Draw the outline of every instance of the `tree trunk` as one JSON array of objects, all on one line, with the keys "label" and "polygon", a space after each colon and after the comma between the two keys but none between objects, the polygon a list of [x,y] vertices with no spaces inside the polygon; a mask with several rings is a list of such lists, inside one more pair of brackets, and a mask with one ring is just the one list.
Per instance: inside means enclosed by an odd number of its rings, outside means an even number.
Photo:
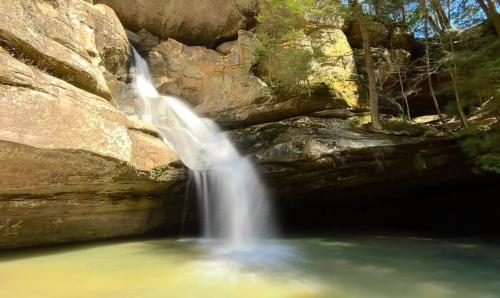
[{"label": "tree trunk", "polygon": [[[496,6],[493,0],[487,0],[488,14],[488,15],[490,19],[493,23],[495,27],[497,34],[498,37],[500,37],[500,13],[497,11]],[[500,3],[500,0],[496,0],[499,1]]]},{"label": "tree trunk", "polygon": [[[425,8],[427,12],[425,17],[426,21],[427,22],[428,22],[436,33],[437,34],[442,30],[439,26],[435,19],[434,19],[432,15],[429,14],[427,6]],[[427,5],[427,4],[424,0],[425,5]]]},{"label": "tree trunk", "polygon": [[399,58],[397,54],[398,53],[394,51],[391,41],[390,46],[391,53],[390,56],[393,64],[395,64],[397,68],[398,79],[400,88],[401,94],[405,102],[406,112],[409,121],[412,121],[409,105],[408,98],[405,92],[402,73],[401,72],[401,67],[399,63]]},{"label": "tree trunk", "polygon": [[[407,21],[405,6],[405,2],[402,0],[399,1],[402,17],[402,22],[405,26],[407,25]],[[500,1],[500,0],[497,0],[499,1]]]},{"label": "tree trunk", "polygon": [[453,39],[451,35],[450,34],[449,40],[450,38],[450,50],[452,58],[452,64],[449,64],[448,70],[451,78],[458,110],[460,118],[462,123],[465,128],[468,128],[468,124],[467,119],[464,113],[461,102],[458,90],[457,79],[457,66],[455,62],[454,53]]},{"label": "tree trunk", "polygon": [[363,48],[365,56],[366,66],[367,71],[370,102],[370,109],[372,121],[372,129],[376,131],[381,130],[380,117],[379,113],[378,100],[377,90],[376,85],[376,77],[369,36],[369,31],[368,31],[366,18],[362,9],[361,5],[357,4],[354,7],[355,12],[358,19],[363,41]]},{"label": "tree trunk", "polygon": [[[483,1],[484,0],[476,0],[476,1],[480,7],[483,11],[486,16],[488,16],[489,15],[488,11],[488,7],[487,6]],[[497,0],[499,1],[500,1],[500,0]]]},{"label": "tree trunk", "polygon": [[[475,0],[488,18],[494,25],[496,30],[497,35],[500,37],[500,13],[497,11],[495,3],[493,0],[486,0],[486,4],[483,0]],[[500,4],[500,0],[497,0],[498,4],[499,6]]]},{"label": "tree trunk", "polygon": [[445,128],[449,131],[448,127],[446,123],[443,115],[441,112],[433,86],[432,81],[432,76],[430,64],[429,43],[429,15],[426,0],[421,0],[421,4],[424,15],[425,20],[424,24],[425,44],[425,59],[428,85],[435,108],[441,122]]},{"label": "tree trunk", "polygon": [[431,3],[433,8],[435,12],[438,17],[438,20],[440,25],[443,30],[447,30],[451,28],[451,24],[442,5],[441,4],[440,0],[431,0]]},{"label": "tree trunk", "polygon": [[399,64],[396,62],[398,74],[399,83],[400,87],[401,93],[405,102],[407,115],[409,121],[412,121],[409,105],[408,99],[405,92],[404,87],[401,71]]}]

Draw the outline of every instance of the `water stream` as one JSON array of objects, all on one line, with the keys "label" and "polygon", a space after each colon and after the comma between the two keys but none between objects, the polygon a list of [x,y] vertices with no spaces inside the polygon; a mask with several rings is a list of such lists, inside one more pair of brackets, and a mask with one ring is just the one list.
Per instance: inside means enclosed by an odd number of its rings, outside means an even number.
[{"label": "water stream", "polygon": [[301,238],[280,240],[281,245],[294,249],[295,255],[284,262],[271,258],[262,257],[259,262],[249,263],[236,262],[224,257],[216,257],[199,241],[162,239],[80,245],[21,251],[0,254],[0,297],[11,298],[47,297],[54,298],[94,298],[127,297],[156,298],[388,298],[500,298],[500,251],[497,247],[474,241],[449,241],[415,238],[361,236],[336,238]]},{"label": "water stream", "polygon": [[178,98],[160,95],[153,84],[147,62],[133,49],[135,63],[133,84],[143,120],[157,128],[164,140],[177,153],[184,164],[192,170],[196,186],[203,218],[203,237],[210,239],[218,239],[228,247],[239,248],[254,244],[257,240],[272,236],[274,229],[274,225],[271,218],[271,209],[266,191],[252,162],[239,154],[225,133],[220,130],[212,120],[198,117],[192,109]]}]

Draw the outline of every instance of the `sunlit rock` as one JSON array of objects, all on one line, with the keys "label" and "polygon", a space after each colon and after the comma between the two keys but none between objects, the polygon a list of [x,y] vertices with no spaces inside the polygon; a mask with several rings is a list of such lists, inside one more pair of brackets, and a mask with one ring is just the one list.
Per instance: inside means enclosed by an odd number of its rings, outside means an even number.
[{"label": "sunlit rock", "polygon": [[129,51],[125,32],[113,11],[107,7],[100,5],[92,5],[81,0],[49,1],[35,1],[15,0],[0,2],[0,43],[16,57],[30,64],[41,68],[56,76],[92,93],[106,98],[110,98],[116,77],[125,75]]},{"label": "sunlit rock", "polygon": [[172,38],[188,45],[194,45],[214,47],[220,42],[237,37],[238,30],[247,29],[254,23],[258,10],[258,0],[238,0],[234,1],[224,0],[175,0],[171,1],[157,0],[136,1],[122,0],[99,0],[93,2],[106,4],[113,8],[126,28],[133,31],[138,31],[144,28],[162,39]]}]

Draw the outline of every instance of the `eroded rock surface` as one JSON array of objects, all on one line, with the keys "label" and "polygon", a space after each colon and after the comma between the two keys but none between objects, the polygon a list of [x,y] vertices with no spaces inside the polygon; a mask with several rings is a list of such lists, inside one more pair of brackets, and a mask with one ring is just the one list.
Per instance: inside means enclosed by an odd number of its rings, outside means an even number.
[{"label": "eroded rock surface", "polygon": [[239,38],[227,55],[202,47],[190,47],[170,39],[153,48],[148,57],[153,78],[158,89],[163,94],[178,96],[190,102],[199,114],[215,118],[220,122],[251,121],[252,114],[246,114],[241,111],[253,106],[265,103],[271,99],[270,91],[267,85],[251,73],[250,69],[255,63],[255,48],[254,44],[258,42],[252,32],[240,31]]},{"label": "eroded rock surface", "polygon": [[[177,156],[156,137],[155,132],[141,122],[130,120],[106,100],[24,64],[5,53],[0,54],[0,165],[0,247],[6,247],[92,239],[141,233],[155,225],[147,221],[148,215],[160,204],[161,200],[153,199],[151,194],[176,182],[183,179],[183,169],[165,169],[170,177],[162,181],[152,178],[152,173],[156,168],[168,165],[177,160]],[[92,205],[103,207],[93,209]]]},{"label": "eroded rock surface", "polygon": [[165,39],[171,38],[188,45],[215,47],[220,42],[236,37],[239,30],[247,29],[255,22],[255,18],[258,12],[258,0],[252,0],[147,0],[143,1],[121,0],[97,0],[96,3],[104,3],[113,8],[126,28],[136,32],[144,28],[160,38]]},{"label": "eroded rock surface", "polygon": [[321,53],[318,58],[314,59],[312,63],[312,71],[309,79],[312,84],[323,84],[327,86],[333,97],[344,100],[349,107],[356,107],[360,105],[359,98],[358,81],[358,76],[353,51],[344,33],[339,29],[321,29],[311,33],[310,37],[311,49],[317,53]]},{"label": "eroded rock surface", "polygon": [[[234,131],[233,138],[244,153],[253,155],[262,168],[265,177],[276,196],[281,199],[308,199],[319,193],[330,192],[348,188],[354,193],[365,185],[376,184],[388,188],[393,181],[406,179],[423,182],[447,167],[453,166],[461,156],[453,140],[394,136],[369,133],[353,128],[348,120],[305,117],[299,117],[274,123],[268,123]],[[452,179],[451,173],[447,178]]]},{"label": "eroded rock surface", "polygon": [[29,64],[35,65],[48,71],[53,75],[68,81],[85,90],[106,98],[110,98],[114,77],[125,74],[128,63],[129,49],[125,32],[112,10],[102,5],[93,5],[81,0],[36,1],[18,0],[0,2],[0,44],[18,58]]},{"label": "eroded rock surface", "polygon": [[224,126],[241,126],[276,121],[328,109],[335,109],[358,106],[357,72],[353,54],[345,36],[340,29],[320,29],[310,37],[306,37],[304,45],[311,51],[316,50],[324,54],[313,62],[310,83],[321,89],[322,95],[309,97],[306,92],[302,95],[290,98],[276,98],[266,84],[252,73],[252,68],[256,63],[256,53],[259,43],[254,34],[246,31],[239,31],[239,39],[221,45],[216,51],[201,47],[191,47],[170,39],[153,48],[148,55],[148,59],[155,84],[162,94],[178,96],[190,102],[199,114],[214,118]]},{"label": "eroded rock surface", "polygon": [[[0,248],[78,241],[141,234],[162,225],[168,225],[180,220],[171,210],[176,203],[175,189],[184,179],[185,169],[177,164],[177,155],[161,141],[155,130],[140,121],[129,118],[110,103],[114,82],[123,78],[128,71],[129,47],[124,29],[110,8],[80,0],[28,1],[0,1]],[[168,189],[170,196],[162,196]]]}]

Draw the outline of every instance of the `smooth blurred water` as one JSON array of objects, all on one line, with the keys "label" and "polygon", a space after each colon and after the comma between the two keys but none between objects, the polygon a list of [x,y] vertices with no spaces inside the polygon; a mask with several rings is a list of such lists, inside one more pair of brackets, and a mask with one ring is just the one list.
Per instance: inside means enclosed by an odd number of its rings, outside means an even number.
[{"label": "smooth blurred water", "polygon": [[264,238],[273,236],[275,231],[270,204],[266,190],[252,162],[238,153],[226,133],[222,132],[212,120],[198,117],[192,109],[180,99],[170,96],[161,96],[154,86],[148,66],[145,60],[134,50],[134,77],[133,84],[140,115],[142,120],[154,126],[159,132],[165,141],[178,155],[184,164],[192,170],[200,203],[204,237],[212,239],[218,239],[222,245],[236,249],[253,244]]},{"label": "smooth blurred water", "polygon": [[367,237],[297,239],[272,242],[239,250],[226,250],[206,240],[189,239],[181,240],[157,240],[87,245],[26,251],[0,254],[0,297],[65,297],[98,297],[193,298],[254,298],[277,297],[377,298],[489,298],[500,297],[500,247],[470,241],[464,242],[411,238]]}]

